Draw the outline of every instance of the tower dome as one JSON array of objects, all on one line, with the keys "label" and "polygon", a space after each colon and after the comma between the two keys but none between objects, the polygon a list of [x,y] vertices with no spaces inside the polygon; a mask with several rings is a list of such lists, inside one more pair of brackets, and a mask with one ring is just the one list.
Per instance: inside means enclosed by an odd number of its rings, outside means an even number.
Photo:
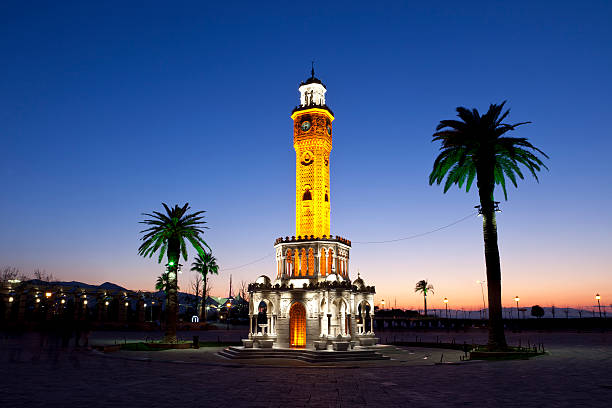
[{"label": "tower dome", "polygon": [[357,287],[358,290],[362,290],[366,287],[365,283],[362,278],[358,277],[353,283],[353,285]]}]

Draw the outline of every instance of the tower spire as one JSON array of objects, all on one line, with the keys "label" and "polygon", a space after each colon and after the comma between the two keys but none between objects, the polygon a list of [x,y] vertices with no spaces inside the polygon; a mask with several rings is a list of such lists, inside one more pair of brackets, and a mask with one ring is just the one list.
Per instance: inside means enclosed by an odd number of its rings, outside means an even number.
[{"label": "tower spire", "polygon": [[315,77],[314,64],[314,60],[312,60],[311,65],[311,78],[314,78]]}]

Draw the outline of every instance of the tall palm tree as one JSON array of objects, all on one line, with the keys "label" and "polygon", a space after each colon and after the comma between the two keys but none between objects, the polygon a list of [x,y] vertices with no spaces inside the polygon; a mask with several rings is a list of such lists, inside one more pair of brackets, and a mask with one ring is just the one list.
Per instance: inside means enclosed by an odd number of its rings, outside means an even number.
[{"label": "tall palm tree", "polygon": [[501,273],[495,214],[497,203],[494,198],[495,185],[500,185],[507,201],[506,176],[517,188],[517,178],[524,179],[520,166],[524,166],[537,181],[537,172],[546,167],[538,155],[548,158],[546,154],[523,138],[507,137],[503,135],[528,122],[509,124],[503,122],[510,110],[503,112],[505,101],[499,105],[492,104],[487,112],[481,116],[476,109],[470,110],[460,106],[456,109],[461,120],[442,120],[437,127],[432,141],[441,141],[441,152],[435,160],[429,179],[430,186],[434,183],[440,184],[446,178],[444,189],[445,194],[454,183],[461,189],[464,184],[467,192],[476,178],[480,202],[479,211],[483,218],[483,232],[488,288],[489,310],[489,330],[488,349],[493,350],[507,348],[503,327],[501,296]]},{"label": "tall palm tree", "polygon": [[187,248],[185,240],[189,241],[201,256],[205,253],[204,247],[209,248],[201,236],[204,232],[202,228],[204,223],[202,214],[206,211],[200,211],[190,214],[186,214],[190,208],[188,202],[182,207],[175,205],[172,209],[163,203],[166,214],[155,211],[151,214],[143,212],[143,216],[150,217],[139,223],[151,226],[141,232],[142,236],[142,243],[138,250],[139,256],[150,257],[159,250],[158,263],[162,261],[164,254],[167,254],[167,294],[166,325],[164,341],[169,342],[176,342],[176,331],[178,312],[178,295],[177,274],[179,266],[180,254],[187,260]]},{"label": "tall palm tree", "polygon": [[218,265],[216,264],[216,260],[212,253],[206,252],[203,255],[199,254],[196,256],[195,260],[192,264],[191,271],[199,272],[202,276],[203,280],[203,289],[202,312],[204,321],[206,321],[207,315],[206,306],[206,302],[207,294],[206,296],[207,284],[207,274],[218,274]]},{"label": "tall palm tree", "polygon": [[434,288],[432,284],[429,284],[427,280],[420,280],[422,281],[418,281],[415,287],[415,291],[416,293],[420,292],[423,294],[424,300],[424,315],[427,316],[427,295],[429,292],[434,293]]}]

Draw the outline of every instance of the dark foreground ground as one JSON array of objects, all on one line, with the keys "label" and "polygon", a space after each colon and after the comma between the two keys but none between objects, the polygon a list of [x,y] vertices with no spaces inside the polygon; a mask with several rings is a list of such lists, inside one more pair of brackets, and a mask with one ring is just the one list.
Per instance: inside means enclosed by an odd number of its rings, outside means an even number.
[{"label": "dark foreground ground", "polygon": [[[471,362],[454,365],[435,365],[440,358],[426,350],[412,349],[393,351],[393,361],[359,367],[355,365],[326,367],[280,361],[271,366],[255,363],[244,364],[218,358],[214,348],[196,350],[156,352],[123,352],[108,354],[50,346],[40,350],[37,335],[4,336],[0,345],[0,407],[238,407],[361,407],[448,407],[463,406],[486,407],[608,407],[612,400],[612,335],[608,333],[550,333],[524,332],[507,334],[512,344],[543,343],[550,354],[528,360],[489,362]],[[453,338],[458,342],[484,342],[487,334],[482,331],[457,332],[379,333],[383,339],[413,341],[417,335],[424,341],[446,341]],[[92,334],[90,342],[94,344],[144,339],[152,334],[100,332]],[[201,332],[202,340],[237,340],[241,335],[241,331]],[[447,352],[445,360],[457,360],[458,353]],[[195,333],[182,333],[183,338],[190,338]]]}]

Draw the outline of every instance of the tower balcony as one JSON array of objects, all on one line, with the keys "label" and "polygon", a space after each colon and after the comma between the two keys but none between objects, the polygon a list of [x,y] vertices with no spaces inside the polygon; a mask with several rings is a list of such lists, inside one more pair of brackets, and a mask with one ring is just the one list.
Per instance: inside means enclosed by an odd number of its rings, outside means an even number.
[{"label": "tower balcony", "polygon": [[312,281],[326,281],[330,279],[350,282],[349,271],[349,258],[351,243],[348,239],[334,235],[318,237],[312,236],[305,236],[278,238],[275,242],[277,269],[276,279],[283,279],[300,280],[299,285]]},{"label": "tower balcony", "polygon": [[325,104],[321,104],[311,103],[309,104],[296,106],[291,112],[291,116],[297,112],[313,109],[313,108],[326,110],[330,113],[332,117],[334,116],[333,111]]},{"label": "tower balcony", "polygon": [[308,236],[302,236],[294,237],[296,236],[287,237],[289,236],[276,238],[274,245],[276,245],[283,243],[304,242],[323,241],[337,242],[345,245],[349,247],[351,246],[351,241],[338,235],[334,236],[332,235],[328,236],[324,235],[321,237],[316,237],[313,235]]}]

